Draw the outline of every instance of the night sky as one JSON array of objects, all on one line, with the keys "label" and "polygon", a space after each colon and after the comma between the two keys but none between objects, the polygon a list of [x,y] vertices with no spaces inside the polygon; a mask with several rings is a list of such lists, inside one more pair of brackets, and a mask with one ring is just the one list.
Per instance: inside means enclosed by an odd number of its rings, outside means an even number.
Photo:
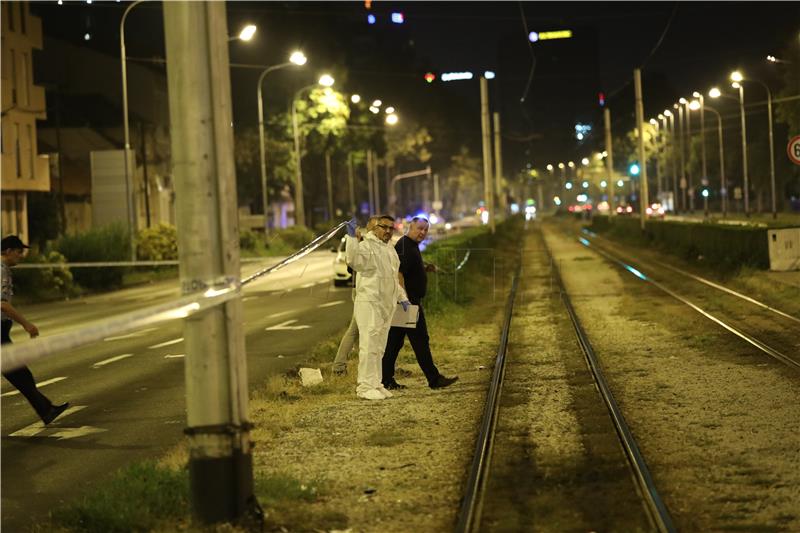
[{"label": "night sky", "polygon": [[[507,173],[529,164],[540,167],[553,160],[579,159],[593,149],[602,149],[602,111],[597,100],[602,90],[612,111],[616,135],[633,127],[632,69],[643,65],[645,115],[653,116],[683,96],[724,83],[728,73],[736,67],[778,88],[777,66],[763,61],[767,53],[776,55],[800,34],[800,7],[797,3],[737,2],[646,2],[373,2],[369,12],[363,2],[228,2],[228,22],[231,34],[248,21],[260,28],[253,43],[230,43],[231,63],[271,65],[285,61],[291,49],[302,48],[311,61],[302,71],[282,71],[269,78],[266,91],[268,113],[285,109],[293,90],[314,81],[321,71],[330,71],[337,79],[337,89],[380,98],[398,108],[403,118],[429,127],[435,137],[470,146],[475,156],[480,154],[479,88],[477,80],[428,84],[422,79],[425,72],[496,70],[498,78],[490,83],[493,109],[502,112]],[[126,2],[65,3],[45,2],[32,4],[33,11],[42,17],[44,34],[119,56],[118,24]],[[137,5],[126,23],[128,57],[164,58],[161,3]],[[231,80],[236,127],[256,125],[255,93],[258,70],[233,67]],[[529,31],[572,29],[574,39],[528,44],[525,28]],[[579,144],[574,136],[575,122],[594,124],[595,133]],[[398,26],[387,21],[392,10],[404,13],[405,23]],[[378,17],[375,26],[366,23],[368,12]],[[526,93],[533,61],[536,65]],[[83,41],[87,30],[93,39]]]}]

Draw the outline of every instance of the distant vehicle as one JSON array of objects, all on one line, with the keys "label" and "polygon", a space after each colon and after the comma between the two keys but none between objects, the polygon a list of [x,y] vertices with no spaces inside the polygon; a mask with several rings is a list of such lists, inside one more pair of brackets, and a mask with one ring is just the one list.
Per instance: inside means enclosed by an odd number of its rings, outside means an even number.
[{"label": "distant vehicle", "polygon": [[634,212],[633,211],[633,207],[630,205],[627,205],[623,206],[618,206],[616,207],[616,211],[618,215],[629,215]]},{"label": "distant vehicle", "polygon": [[646,211],[647,215],[652,217],[659,218],[664,218],[665,214],[665,210],[662,204],[658,203],[654,203],[650,205],[652,206],[647,207]]},{"label": "distant vehicle", "polygon": [[352,286],[353,282],[352,269],[345,263],[345,251],[346,239],[343,235],[337,247],[335,247],[331,250],[336,253],[333,263],[333,280],[334,286]]}]

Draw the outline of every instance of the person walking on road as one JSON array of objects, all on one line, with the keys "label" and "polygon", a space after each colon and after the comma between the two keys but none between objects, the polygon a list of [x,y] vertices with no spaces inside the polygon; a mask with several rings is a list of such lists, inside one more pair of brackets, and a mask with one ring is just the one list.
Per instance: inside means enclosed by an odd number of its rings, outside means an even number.
[{"label": "person walking on road", "polygon": [[[39,334],[39,330],[34,324],[30,322],[12,305],[13,287],[11,268],[17,265],[25,255],[26,246],[17,235],[12,235],[2,239],[2,321],[2,345],[11,344],[10,331],[14,321],[20,324],[31,337],[35,339]],[[28,400],[28,401],[45,424],[49,424],[68,408],[68,403],[55,405],[44,395],[39,391],[31,371],[25,366],[1,374]]]},{"label": "person walking on road", "polygon": [[382,370],[381,362],[394,312],[399,302],[406,310],[410,304],[405,291],[400,283],[398,270],[400,262],[395,250],[389,243],[394,227],[394,218],[387,216],[375,217],[375,225],[372,230],[366,233],[360,243],[356,236],[357,221],[353,219],[347,224],[346,261],[358,274],[354,310],[359,336],[359,357],[357,395],[360,399],[381,400],[393,396],[382,384],[381,374]]},{"label": "person walking on road", "polygon": [[[337,375],[347,375],[347,359],[355,344],[358,339],[358,329],[354,312],[348,327],[341,340],[333,364],[333,373]],[[349,264],[348,266],[352,271],[353,289],[352,293],[354,301],[356,292],[355,288],[357,280],[357,273]],[[370,232],[374,227],[377,219],[373,217],[368,222],[365,232]],[[360,233],[360,229],[356,229],[356,236],[359,242],[364,239]]]},{"label": "person walking on road", "polygon": [[416,328],[390,327],[385,353],[382,360],[382,383],[386,389],[401,389],[406,387],[394,379],[396,361],[407,334],[419,365],[428,381],[429,388],[445,388],[458,380],[458,376],[446,377],[441,374],[434,363],[429,344],[429,336],[421,299],[425,297],[427,286],[427,272],[436,272],[435,265],[424,263],[418,245],[426,238],[429,228],[429,221],[422,217],[416,217],[411,220],[407,234],[396,243],[395,248],[400,260],[400,276],[411,304],[420,306]]}]

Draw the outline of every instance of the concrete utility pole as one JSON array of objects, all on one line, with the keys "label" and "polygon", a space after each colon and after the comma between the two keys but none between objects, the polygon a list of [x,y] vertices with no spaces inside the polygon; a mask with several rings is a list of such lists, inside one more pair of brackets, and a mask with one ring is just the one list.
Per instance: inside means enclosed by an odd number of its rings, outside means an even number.
[{"label": "concrete utility pole", "polygon": [[681,207],[684,212],[687,210],[686,193],[687,182],[685,169],[684,130],[684,110],[682,106],[678,104],[679,124],[679,137],[680,171]]},{"label": "concrete utility pole", "polygon": [[488,88],[488,82],[485,77],[481,77],[480,82],[481,112],[482,142],[483,167],[484,179],[484,197],[485,207],[489,215],[489,222],[491,234],[495,234],[495,220],[494,203],[493,199],[494,195],[492,181],[491,129],[489,115]]},{"label": "concrete utility pole", "polygon": [[615,206],[615,187],[616,183],[615,179],[613,163],[613,152],[611,128],[610,108],[604,108],[605,143],[607,155],[606,160],[607,171],[608,175],[609,189],[608,204],[609,202],[609,216],[613,217],[616,215]]},{"label": "concrete utility pole", "polygon": [[500,122],[500,113],[493,113],[494,131],[494,143],[495,165],[495,192],[497,196],[497,204],[498,210],[505,212],[507,208],[506,195],[502,187],[503,170],[502,161],[501,129]]},{"label": "concrete utility pole", "polygon": [[645,156],[644,137],[644,129],[643,131],[644,120],[641,79],[641,69],[635,69],[634,73],[636,116],[639,137],[638,142],[639,146],[640,176],[641,187],[640,188],[640,213],[641,229],[645,230],[646,215],[646,210],[649,204],[648,193],[647,168]]},{"label": "concrete utility pole", "polygon": [[[183,294],[194,294],[238,282],[240,273],[238,216],[234,158],[226,12],[223,2],[165,2],[163,6],[166,48],[173,170],[176,191],[181,285]],[[187,425],[191,506],[195,517],[202,523],[236,521],[258,506],[253,494],[252,460],[249,434],[247,373],[242,320],[242,300],[238,298],[186,319],[184,324]]]},{"label": "concrete utility pole", "polygon": [[739,100],[741,123],[742,153],[743,175],[744,211],[746,217],[750,218],[749,201],[749,185],[746,132],[746,121],[744,107],[744,96],[743,83],[739,83],[738,89],[739,91]]},{"label": "concrete utility pole", "polygon": [[671,111],[668,116],[670,125],[670,143],[671,147],[670,152],[672,167],[673,195],[673,210],[676,214],[678,212],[679,198],[678,175],[676,147],[676,134],[675,115]]},{"label": "concrete utility pole", "polygon": [[366,166],[367,174],[368,196],[368,201],[369,207],[368,211],[370,216],[375,215],[374,202],[373,180],[372,176],[373,172],[372,169],[373,163],[372,152],[369,148],[366,152]]}]

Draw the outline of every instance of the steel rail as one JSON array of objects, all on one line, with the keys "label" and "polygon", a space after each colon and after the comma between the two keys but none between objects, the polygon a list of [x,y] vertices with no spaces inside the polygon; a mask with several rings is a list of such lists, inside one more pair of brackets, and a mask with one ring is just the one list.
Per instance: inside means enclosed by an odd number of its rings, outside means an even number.
[{"label": "steel rail", "polygon": [[619,265],[636,276],[644,281],[648,282],[679,301],[690,307],[697,312],[750,344],[768,355],[785,364],[796,369],[800,369],[800,361],[795,360],[731,325],[701,308],[689,300],[681,296],[665,286],[649,277],[634,267],[615,257],[611,254],[597,247],[592,247],[590,242],[580,237],[579,242],[610,261]]},{"label": "steel rail", "polygon": [[484,408],[482,420],[478,436],[465,494],[462,500],[456,531],[461,532],[478,531],[480,526],[480,518],[482,510],[482,496],[485,488],[494,442],[494,437],[497,420],[497,415],[505,370],[505,359],[513,310],[521,269],[521,258],[517,265],[506,307],[500,342],[495,360],[495,364]]},{"label": "steel rail", "polygon": [[[770,306],[760,301],[709,280],[665,263],[658,265],[673,271],[716,289],[741,299],[793,321],[800,323],[800,318],[787,313],[776,308]],[[597,238],[597,235],[589,231],[584,228],[583,232]],[[649,262],[638,259],[639,262],[647,264]]]},{"label": "steel rail", "polygon": [[318,248],[337,233],[347,222],[342,222],[282,261],[259,271],[241,281],[237,278],[209,280],[192,287],[193,292],[168,303],[159,304],[109,318],[76,330],[38,339],[34,342],[3,347],[1,366],[2,372],[7,372],[51,355],[70,350],[110,337],[130,332],[151,325],[187,317],[228,301],[240,296],[243,287],[260,277],[273,272],[304,257]]},{"label": "steel rail", "polygon": [[598,389],[605,403],[633,473],[637,488],[644,501],[647,514],[654,526],[661,532],[673,532],[677,531],[670,514],[658,492],[648,467],[645,461],[603,374],[598,360],[586,333],[581,324],[568,295],[558,266],[552,259],[552,254],[542,234],[541,236],[545,250],[550,258],[556,280],[560,290],[562,301],[569,315],[588,366],[593,376]]}]

